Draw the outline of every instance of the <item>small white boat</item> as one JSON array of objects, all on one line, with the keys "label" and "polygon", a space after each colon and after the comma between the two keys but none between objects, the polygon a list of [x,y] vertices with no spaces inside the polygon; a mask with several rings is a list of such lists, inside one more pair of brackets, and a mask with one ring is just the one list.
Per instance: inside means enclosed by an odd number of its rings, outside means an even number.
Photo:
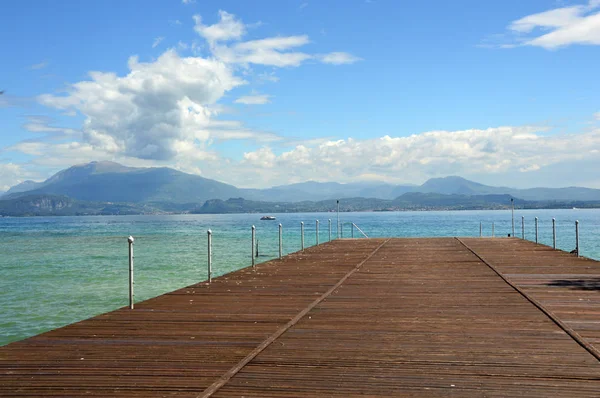
[{"label": "small white boat", "polygon": [[261,220],[275,220],[277,219],[273,216],[264,216],[259,219]]}]

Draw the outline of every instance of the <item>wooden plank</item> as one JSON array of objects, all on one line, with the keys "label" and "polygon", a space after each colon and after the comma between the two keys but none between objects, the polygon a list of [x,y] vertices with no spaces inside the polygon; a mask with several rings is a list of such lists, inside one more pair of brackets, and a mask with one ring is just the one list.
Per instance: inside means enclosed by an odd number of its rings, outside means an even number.
[{"label": "wooden plank", "polygon": [[391,240],[340,288],[258,356],[216,393],[214,397],[234,397],[403,396],[420,397],[447,396],[468,397],[472,396],[597,397],[600,386],[600,366],[597,360],[581,347],[542,313],[509,286],[490,269],[455,241],[446,239]]},{"label": "wooden plank", "polygon": [[[455,239],[393,239],[375,252],[384,239],[338,240],[258,266],[256,270],[246,269],[215,279],[211,285],[201,283],[137,304],[135,310],[121,309],[0,348],[0,396],[112,396],[145,397],[172,396],[197,397],[212,385],[219,384],[207,396],[283,397],[312,396],[459,396],[595,397],[600,389],[600,363],[547,317]],[[512,239],[471,239],[467,244],[489,254],[498,253],[499,267],[511,277],[522,276],[523,290],[541,295],[541,301],[593,343],[600,342],[597,292],[548,284],[555,280],[577,281],[595,277],[599,263],[587,259],[582,267],[576,258],[560,252]],[[536,273],[526,273],[527,265]]]},{"label": "wooden plank", "polygon": [[596,352],[600,352],[600,273],[600,263],[594,260],[575,256],[563,251],[555,250],[550,247],[519,239],[504,239],[485,242],[475,239],[464,239],[465,243],[489,262],[511,282],[557,317],[582,338],[586,344],[590,344]]}]

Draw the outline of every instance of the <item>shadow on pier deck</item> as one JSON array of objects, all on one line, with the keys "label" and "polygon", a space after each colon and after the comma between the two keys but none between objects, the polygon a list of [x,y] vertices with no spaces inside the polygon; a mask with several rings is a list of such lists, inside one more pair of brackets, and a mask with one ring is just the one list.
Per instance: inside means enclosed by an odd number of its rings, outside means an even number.
[{"label": "shadow on pier deck", "polygon": [[401,239],[337,240],[276,260],[214,279],[212,285],[201,283],[137,304],[135,310],[121,309],[0,348],[0,396],[105,396],[148,397],[171,396],[194,397],[404,396],[419,397],[447,396],[464,397],[597,397],[600,393],[600,291],[587,288],[600,278],[600,263],[516,239]]}]

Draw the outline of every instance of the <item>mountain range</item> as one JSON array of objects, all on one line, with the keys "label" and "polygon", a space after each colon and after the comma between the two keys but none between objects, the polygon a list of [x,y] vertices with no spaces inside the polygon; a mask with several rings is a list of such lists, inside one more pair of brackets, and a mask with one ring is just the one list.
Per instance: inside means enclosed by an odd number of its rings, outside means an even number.
[{"label": "mountain range", "polygon": [[[396,207],[404,205],[416,206],[421,202],[435,208],[435,202],[445,207],[449,204],[456,206],[461,202],[480,205],[484,203],[502,204],[513,197],[523,202],[600,202],[600,189],[576,187],[558,188],[538,188],[522,189],[489,186],[455,176],[431,179],[420,185],[396,185],[383,183],[365,182],[344,184],[333,182],[322,183],[312,181],[263,189],[246,189],[168,168],[140,168],[128,167],[112,162],[103,161],[77,165],[61,171],[42,182],[26,181],[13,187],[0,197],[0,208],[9,206],[9,201],[25,207],[23,198],[33,198],[40,203],[65,203],[83,209],[91,203],[97,208],[103,204],[135,204],[133,212],[143,204],[148,211],[158,210],[175,212],[199,210],[207,201],[216,200],[226,201],[231,198],[244,198],[246,206],[257,207],[263,212],[265,207],[255,202],[299,203],[304,202],[326,202],[337,199],[354,198],[354,202],[368,208],[363,199],[369,199],[374,209]],[[219,207],[213,201],[209,212]],[[222,205],[229,210],[233,207]],[[305,204],[302,208],[312,207]]]}]

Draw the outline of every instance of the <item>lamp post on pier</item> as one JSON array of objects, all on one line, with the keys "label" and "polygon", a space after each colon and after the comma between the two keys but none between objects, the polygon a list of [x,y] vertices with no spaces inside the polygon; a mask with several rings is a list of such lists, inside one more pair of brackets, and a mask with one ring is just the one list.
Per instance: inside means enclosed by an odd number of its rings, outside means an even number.
[{"label": "lamp post on pier", "polygon": [[515,230],[514,213],[514,198],[511,198],[512,223],[512,235],[510,236],[514,237],[515,235]]}]

